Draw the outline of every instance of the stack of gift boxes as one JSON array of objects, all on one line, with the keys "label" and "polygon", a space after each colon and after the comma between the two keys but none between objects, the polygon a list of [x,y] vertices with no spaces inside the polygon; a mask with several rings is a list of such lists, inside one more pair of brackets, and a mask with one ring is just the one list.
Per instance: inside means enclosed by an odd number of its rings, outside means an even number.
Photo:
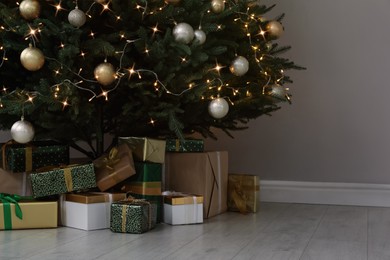
[{"label": "stack of gift boxes", "polygon": [[51,228],[61,225],[86,230],[110,228],[113,232],[142,233],[154,228],[157,223],[163,222],[174,225],[203,223],[203,219],[209,218],[229,210],[245,213],[257,211],[259,182],[257,176],[237,174],[228,174],[228,153],[224,151],[216,151],[204,152],[203,140],[187,139],[183,141],[173,139],[163,140],[135,137],[120,137],[118,145],[107,154],[91,162],[78,165],[69,165],[69,150],[67,146],[52,142],[32,142],[28,144],[18,144],[10,142],[3,145],[1,158],[3,167],[0,173],[0,214],[0,229]]}]

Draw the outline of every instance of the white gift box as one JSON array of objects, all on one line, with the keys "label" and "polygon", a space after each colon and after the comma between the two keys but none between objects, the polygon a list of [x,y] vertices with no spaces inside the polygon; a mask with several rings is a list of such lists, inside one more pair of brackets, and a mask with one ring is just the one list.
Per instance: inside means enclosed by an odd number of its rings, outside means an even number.
[{"label": "white gift box", "polygon": [[93,230],[110,228],[110,216],[111,204],[112,202],[122,200],[126,198],[126,193],[89,192],[91,193],[82,193],[78,194],[70,193],[61,195],[60,203],[61,217],[61,225],[84,230]]},{"label": "white gift box", "polygon": [[163,221],[168,224],[175,225],[190,224],[203,223],[203,196],[197,195],[192,195],[188,194],[164,192],[164,216]]}]

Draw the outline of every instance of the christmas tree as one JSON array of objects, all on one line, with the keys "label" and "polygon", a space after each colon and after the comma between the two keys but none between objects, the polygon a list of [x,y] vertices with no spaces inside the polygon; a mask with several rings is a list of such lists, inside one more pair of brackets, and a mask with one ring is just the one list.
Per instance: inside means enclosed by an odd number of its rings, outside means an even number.
[{"label": "christmas tree", "polygon": [[[291,100],[285,84],[292,81],[284,71],[291,69],[302,69],[291,61],[278,55],[290,48],[278,45],[276,41],[283,33],[282,16],[269,21],[264,17],[274,6],[267,7],[252,0],[86,0],[82,1],[72,0],[24,0],[20,2],[0,0],[0,83],[3,88],[0,98],[0,129],[9,129],[16,124],[15,133],[22,132],[21,142],[27,142],[34,136],[25,134],[30,122],[35,130],[35,139],[51,139],[63,141],[93,157],[102,154],[102,139],[104,134],[108,133],[114,136],[138,136],[159,137],[176,136],[183,139],[184,134],[197,132],[206,137],[215,137],[210,129],[219,128],[230,134],[231,130],[244,129],[247,121],[280,109],[279,102]],[[90,145],[91,151],[85,150],[76,143],[81,140]]]}]

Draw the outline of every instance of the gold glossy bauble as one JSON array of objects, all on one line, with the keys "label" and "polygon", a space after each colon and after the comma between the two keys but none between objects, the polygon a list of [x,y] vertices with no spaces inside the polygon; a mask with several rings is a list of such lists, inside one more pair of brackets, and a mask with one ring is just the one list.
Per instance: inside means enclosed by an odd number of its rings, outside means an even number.
[{"label": "gold glossy bauble", "polygon": [[107,4],[109,0],[96,0],[94,1],[100,4]]},{"label": "gold glossy bauble", "polygon": [[105,86],[109,85],[115,81],[116,79],[115,71],[113,65],[109,63],[105,62],[100,64],[95,68],[94,73],[94,75],[97,81],[101,84]]},{"label": "gold glossy bauble", "polygon": [[45,58],[41,50],[35,47],[29,46],[23,50],[20,56],[20,60],[24,68],[25,68],[30,71],[36,71],[42,68],[45,62]]},{"label": "gold glossy bauble", "polygon": [[284,31],[282,24],[277,21],[269,21],[266,26],[266,32],[267,36],[273,39],[275,39],[280,38]]},{"label": "gold glossy bauble", "polygon": [[175,5],[181,2],[181,0],[165,0],[166,3]]},{"label": "gold glossy bauble", "polygon": [[224,11],[225,9],[225,4],[224,0],[212,0],[211,3],[211,10],[215,13],[220,13]]},{"label": "gold glossy bauble", "polygon": [[40,8],[40,4],[38,0],[24,0],[20,3],[19,8],[19,10],[22,17],[27,20],[32,20],[39,17],[41,6]]}]

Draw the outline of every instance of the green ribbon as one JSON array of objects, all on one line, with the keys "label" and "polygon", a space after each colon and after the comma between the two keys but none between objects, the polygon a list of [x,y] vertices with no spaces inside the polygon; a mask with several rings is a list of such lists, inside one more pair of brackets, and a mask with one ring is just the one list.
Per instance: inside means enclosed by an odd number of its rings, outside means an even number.
[{"label": "green ribbon", "polygon": [[18,195],[14,195],[2,193],[0,193],[0,200],[3,204],[4,222],[4,229],[7,230],[11,230],[12,228],[11,207],[11,203],[16,205],[15,206],[15,214],[19,219],[23,219],[23,214],[20,206],[18,202],[23,198],[24,197],[22,197]]}]

